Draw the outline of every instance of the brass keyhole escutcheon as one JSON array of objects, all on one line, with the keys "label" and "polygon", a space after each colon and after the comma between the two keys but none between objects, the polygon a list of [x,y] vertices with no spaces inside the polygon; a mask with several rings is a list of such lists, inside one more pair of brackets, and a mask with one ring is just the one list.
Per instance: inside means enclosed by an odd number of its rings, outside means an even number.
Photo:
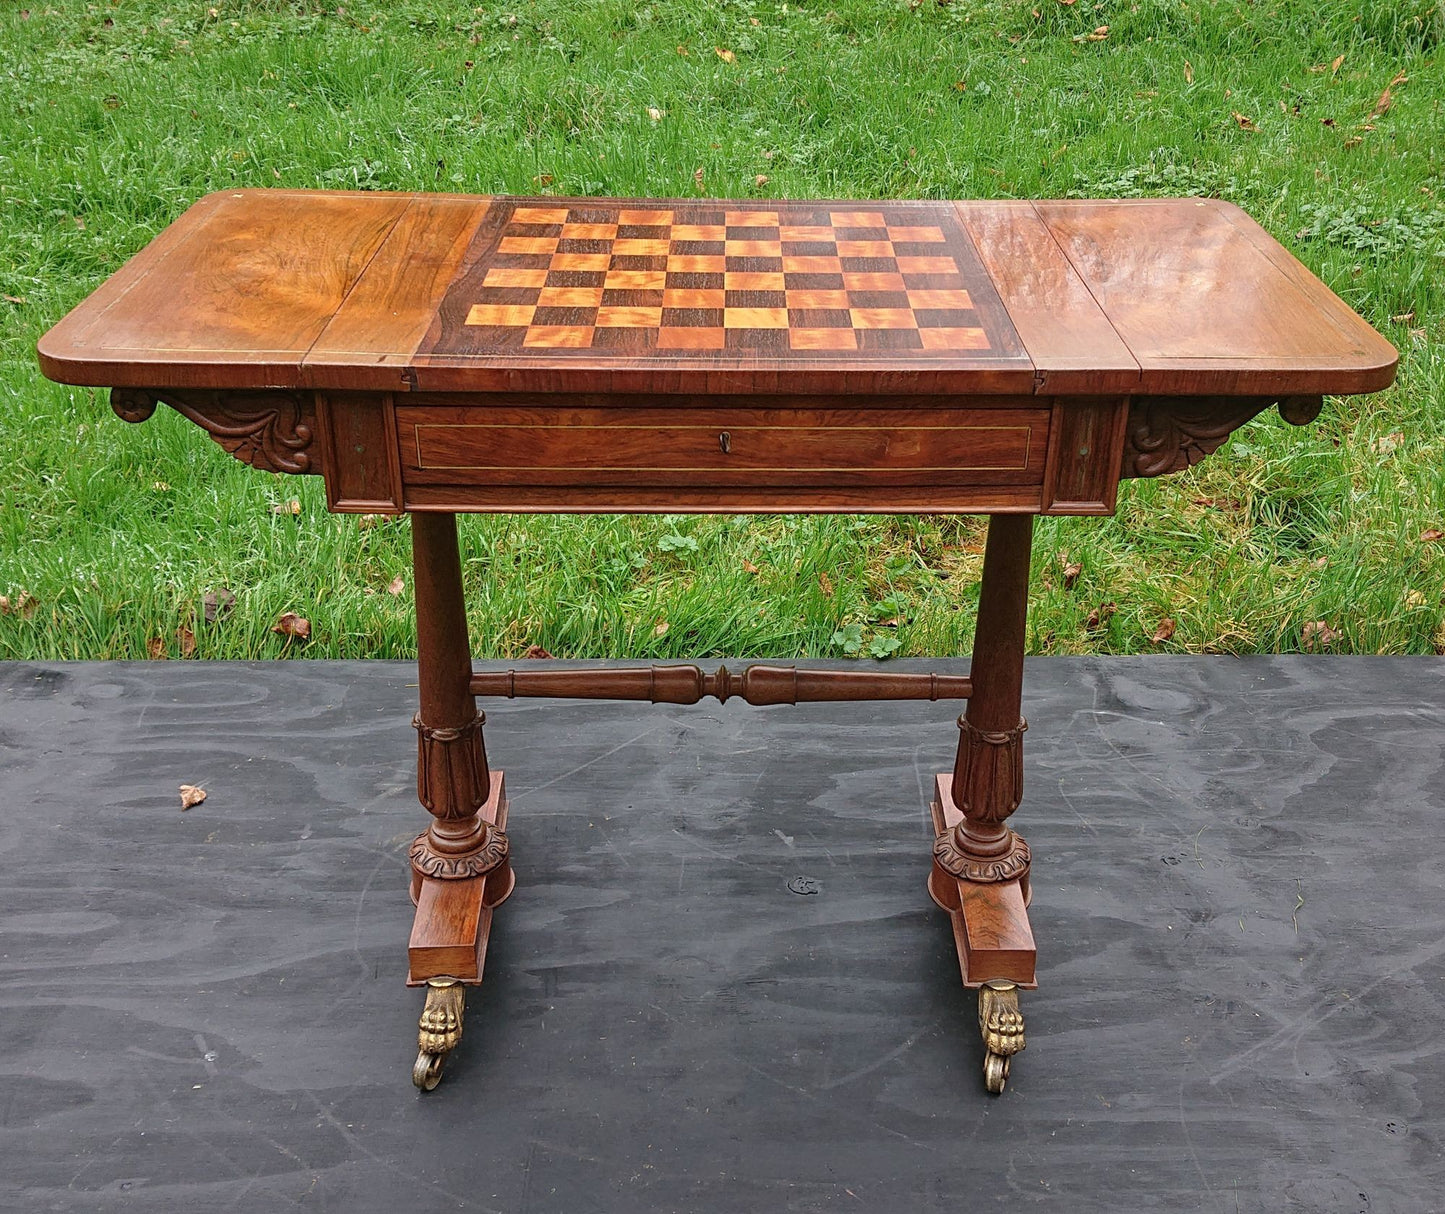
[{"label": "brass keyhole escutcheon", "polygon": [[730,453],[731,437],[729,432],[724,431],[719,434],[719,444],[721,451],[725,454]]}]

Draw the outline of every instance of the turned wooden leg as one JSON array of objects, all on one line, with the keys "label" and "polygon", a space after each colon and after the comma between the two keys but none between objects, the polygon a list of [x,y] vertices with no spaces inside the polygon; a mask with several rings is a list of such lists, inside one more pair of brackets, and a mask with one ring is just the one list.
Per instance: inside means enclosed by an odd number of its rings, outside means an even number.
[{"label": "turned wooden leg", "polygon": [[480,983],[493,909],[511,893],[514,883],[505,831],[507,806],[502,773],[489,770],[483,738],[483,718],[470,691],[471,664],[454,515],[421,513],[412,515],[418,650],[420,709],[414,722],[418,735],[418,796],[433,822],[410,846],[411,892],[417,907],[410,940],[408,985],[427,986],[426,1006],[419,1025],[419,1053],[412,1077],[417,1086],[430,1091],[440,1079],[443,1059],[462,1037],[464,985]]},{"label": "turned wooden leg", "polygon": [[997,515],[990,518],[971,672],[973,693],[959,722],[960,736],[954,772],[938,776],[933,816],[936,835],[929,884],[931,896],[952,918],[964,984],[980,988],[979,1016],[985,1047],[985,1081],[989,1091],[1002,1092],[1011,1055],[1024,1048],[1023,1021],[1017,1005],[1017,988],[1035,986],[1036,949],[1027,916],[1030,855],[1026,842],[1005,824],[1022,799],[1024,721],[1020,714],[1032,515]]}]

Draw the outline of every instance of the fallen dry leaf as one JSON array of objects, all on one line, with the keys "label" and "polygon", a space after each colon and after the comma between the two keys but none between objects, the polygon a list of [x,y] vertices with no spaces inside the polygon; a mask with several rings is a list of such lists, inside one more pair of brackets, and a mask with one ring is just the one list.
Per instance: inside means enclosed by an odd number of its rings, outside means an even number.
[{"label": "fallen dry leaf", "polygon": [[13,600],[7,595],[0,595],[0,614],[17,614],[27,619],[33,615],[38,605],[38,601],[24,589],[20,589]]},{"label": "fallen dry leaf", "polygon": [[1302,647],[1308,650],[1320,649],[1328,646],[1342,635],[1339,631],[1331,628],[1326,621],[1321,620],[1304,623],[1301,634],[1301,641]]},{"label": "fallen dry leaf", "polygon": [[151,637],[147,643],[147,650],[149,657],[153,660],[159,660],[167,658],[166,643],[164,639],[160,637]]},{"label": "fallen dry leaf", "polygon": [[820,571],[817,578],[821,591],[825,597],[832,597],[836,591],[833,583],[825,571]]},{"label": "fallen dry leaf", "polygon": [[308,639],[311,632],[311,626],[309,620],[293,612],[286,612],[279,617],[270,630],[274,633],[289,638]]},{"label": "fallen dry leaf", "polygon": [[1233,111],[1232,116],[1241,130],[1249,132],[1255,132],[1258,128],[1251,118],[1237,111]]},{"label": "fallen dry leaf", "polygon": [[1331,77],[1337,75],[1345,60],[1345,55],[1341,54],[1332,61],[1330,67]]},{"label": "fallen dry leaf", "polygon": [[1194,71],[1190,62],[1187,59],[1184,64],[1184,77],[1187,85],[1192,85],[1194,82]]},{"label": "fallen dry leaf", "polygon": [[1407,608],[1416,609],[1420,608],[1426,605],[1427,599],[1424,593],[1418,590],[1411,590],[1407,592],[1404,602]]},{"label": "fallen dry leaf", "polygon": [[388,593],[394,596],[400,595],[404,592],[406,583],[403,575],[398,574],[389,582],[386,589]]},{"label": "fallen dry leaf", "polygon": [[1195,497],[1191,499],[1191,504],[1207,508],[1213,508],[1233,512],[1242,509],[1242,503],[1235,499],[1226,497]]},{"label": "fallen dry leaf", "polygon": [[203,596],[203,616],[205,623],[212,624],[229,613],[236,601],[234,593],[225,588],[213,591],[207,591]]},{"label": "fallen dry leaf", "polygon": [[658,637],[666,634],[670,626],[668,620],[662,619],[657,622],[653,630],[653,636]]},{"label": "fallen dry leaf", "polygon": [[1414,310],[1404,313],[1390,316],[1390,322],[1400,324],[1407,324],[1415,318]]},{"label": "fallen dry leaf", "polygon": [[1421,533],[1419,538],[1423,542],[1438,542],[1445,539],[1445,530],[1437,529],[1432,528]]},{"label": "fallen dry leaf", "polygon": [[755,186],[760,187],[764,186],[769,182],[770,178],[766,175],[762,174],[758,174],[755,178]]},{"label": "fallen dry leaf", "polygon": [[690,51],[686,45],[679,45],[675,48],[678,55],[684,57],[690,57]]},{"label": "fallen dry leaf", "polygon": [[554,176],[549,173],[542,173],[531,178],[532,182],[540,187],[545,187],[551,185],[554,180]]},{"label": "fallen dry leaf", "polygon": [[295,516],[301,514],[301,505],[298,499],[292,499],[287,502],[275,504],[272,508],[272,513],[279,515],[290,515]]},{"label": "fallen dry leaf", "polygon": [[1066,591],[1072,589],[1076,582],[1082,571],[1082,565],[1076,561],[1067,565],[1063,570],[1063,587]]},{"label": "fallen dry leaf", "polygon": [[1169,617],[1163,617],[1151,639],[1154,644],[1161,644],[1172,638],[1176,629],[1175,621]]},{"label": "fallen dry leaf", "polygon": [[1352,149],[1361,145],[1363,141],[1362,136],[1354,136],[1345,140],[1343,147],[1346,149]]},{"label": "fallen dry leaf", "polygon": [[1072,40],[1077,43],[1086,42],[1099,42],[1107,39],[1109,32],[1109,26],[1105,25],[1097,27],[1091,32],[1087,34],[1076,35]]},{"label": "fallen dry leaf", "polygon": [[13,296],[8,294],[3,296],[5,301],[13,304],[22,305],[28,302],[25,297]]},{"label": "fallen dry leaf", "polygon": [[1372,450],[1378,454],[1390,454],[1406,441],[1403,432],[1393,432],[1374,440],[1371,444]]},{"label": "fallen dry leaf", "polygon": [[530,645],[523,654],[524,659],[541,660],[552,659],[553,655],[540,645]]},{"label": "fallen dry leaf", "polygon": [[717,56],[725,62],[732,63],[735,61],[735,54],[730,50],[719,47],[715,47],[715,52]]},{"label": "fallen dry leaf", "polygon": [[650,120],[655,123],[661,121],[664,115],[662,111],[656,107],[648,107],[647,112]]},{"label": "fallen dry leaf", "polygon": [[704,169],[698,166],[693,175],[696,185],[700,188],[704,185]]},{"label": "fallen dry leaf", "polygon": [[1393,103],[1392,90],[1396,87],[1408,82],[1408,76],[1402,71],[1392,79],[1382,92],[1368,118],[1370,120],[1380,117],[1389,111]]},{"label": "fallen dry leaf", "polygon": [[357,525],[359,529],[368,529],[375,526],[391,517],[383,514],[369,514],[356,515]]},{"label": "fallen dry leaf", "polygon": [[189,627],[183,624],[177,628],[176,635],[183,659],[193,657],[197,647],[195,635]]},{"label": "fallen dry leaf", "polygon": [[182,812],[205,801],[207,796],[206,790],[198,786],[184,784],[179,787]]},{"label": "fallen dry leaf", "polygon": [[1101,603],[1101,604],[1090,612],[1086,620],[1086,629],[1093,631],[1104,625],[1117,609],[1114,602]]},{"label": "fallen dry leaf", "polygon": [[749,560],[744,557],[741,563],[744,571],[749,574],[756,575],[760,573],[760,568]]}]

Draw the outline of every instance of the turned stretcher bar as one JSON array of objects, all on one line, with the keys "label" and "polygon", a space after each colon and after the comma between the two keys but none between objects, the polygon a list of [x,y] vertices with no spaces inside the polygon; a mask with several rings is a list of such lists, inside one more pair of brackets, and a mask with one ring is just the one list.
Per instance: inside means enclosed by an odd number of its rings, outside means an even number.
[{"label": "turned stretcher bar", "polygon": [[472,695],[514,698],[566,698],[649,701],[653,703],[693,704],[710,695],[723,702],[735,696],[754,706],[829,701],[969,699],[973,689],[969,677],[931,673],[801,670],[788,666],[752,665],[735,674],[722,665],[713,673],[692,665],[655,665],[646,667],[514,670],[473,674],[469,685]]}]

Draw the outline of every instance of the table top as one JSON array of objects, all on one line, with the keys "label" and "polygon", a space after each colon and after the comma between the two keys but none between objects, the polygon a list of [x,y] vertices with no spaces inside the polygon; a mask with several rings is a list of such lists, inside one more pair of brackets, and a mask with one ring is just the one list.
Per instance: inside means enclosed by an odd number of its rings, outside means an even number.
[{"label": "table top", "polygon": [[61,382],[112,387],[505,392],[1182,395],[1367,393],[1393,381],[1396,351],[1238,207],[1213,199],[1021,202],[675,201],[243,190],[205,196],[39,341],[42,370]]}]

